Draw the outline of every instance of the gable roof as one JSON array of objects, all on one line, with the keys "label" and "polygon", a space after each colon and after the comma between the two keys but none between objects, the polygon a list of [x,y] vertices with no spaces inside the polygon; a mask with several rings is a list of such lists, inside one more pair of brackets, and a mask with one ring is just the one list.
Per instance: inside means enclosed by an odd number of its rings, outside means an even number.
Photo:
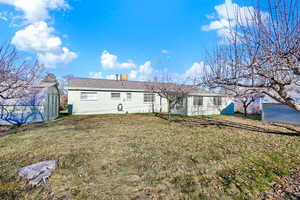
[{"label": "gable roof", "polygon": [[[172,83],[156,83],[152,82],[134,81],[129,81],[113,80],[103,79],[83,78],[73,78],[69,80],[68,87],[66,87],[70,90],[71,89],[92,89],[97,90],[95,89],[110,90],[123,90],[144,91],[149,91],[149,86],[155,84],[168,84],[172,85]],[[191,93],[211,94],[212,95],[220,95],[220,94],[209,92],[211,91],[202,90],[195,86],[189,85],[186,86],[191,88]]]}]

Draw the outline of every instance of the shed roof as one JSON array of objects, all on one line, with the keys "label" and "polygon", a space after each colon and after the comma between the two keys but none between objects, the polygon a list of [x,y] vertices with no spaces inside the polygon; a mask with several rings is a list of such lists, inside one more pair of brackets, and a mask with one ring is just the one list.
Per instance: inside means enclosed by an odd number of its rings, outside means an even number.
[{"label": "shed roof", "polygon": [[[149,86],[153,85],[154,84],[164,84],[175,85],[171,83],[156,83],[152,82],[136,81],[127,81],[113,80],[103,79],[83,78],[73,78],[69,80],[68,89],[101,89],[122,90],[128,90],[145,91],[149,90]],[[214,95],[220,95],[220,94],[209,91],[203,90],[195,86],[191,85],[186,85],[186,86],[191,88],[190,91],[192,93],[211,94]]]},{"label": "shed roof", "polygon": [[20,105],[21,106],[28,106],[28,105],[32,106],[32,105],[28,103],[31,102],[35,99],[35,104],[38,105],[42,104],[42,100],[46,97],[45,95],[47,92],[48,88],[53,87],[53,86],[57,88],[57,83],[51,82],[38,82],[33,84],[32,85],[32,86],[25,90],[22,89],[22,92],[26,91],[25,92],[24,94],[22,93],[22,97],[6,99],[0,99],[0,106],[8,106],[12,105],[16,106]]},{"label": "shed roof", "polygon": [[57,86],[57,83],[55,82],[40,82],[35,84],[34,83],[33,88],[46,88],[54,86]]}]

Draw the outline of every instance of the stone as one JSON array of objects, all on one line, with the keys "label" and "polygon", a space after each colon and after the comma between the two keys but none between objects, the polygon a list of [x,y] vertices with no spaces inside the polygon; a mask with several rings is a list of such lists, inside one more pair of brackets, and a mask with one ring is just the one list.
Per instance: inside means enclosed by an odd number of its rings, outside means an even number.
[{"label": "stone", "polygon": [[53,171],[57,168],[57,161],[55,160],[48,160],[50,161],[45,161],[37,163],[21,168],[18,173],[19,175],[20,176],[24,178],[28,181],[28,186],[33,187],[40,185],[43,180],[43,182],[46,186],[47,184],[47,179],[51,176]]}]

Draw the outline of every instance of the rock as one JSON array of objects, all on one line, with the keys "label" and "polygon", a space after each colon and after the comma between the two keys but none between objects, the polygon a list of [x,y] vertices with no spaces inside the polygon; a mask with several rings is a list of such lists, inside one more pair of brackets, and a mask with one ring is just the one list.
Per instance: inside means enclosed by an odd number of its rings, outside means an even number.
[{"label": "rock", "polygon": [[300,198],[300,192],[296,192],[295,194],[294,192],[294,196],[298,198]]},{"label": "rock", "polygon": [[34,187],[40,184],[42,180],[45,183],[43,184],[47,184],[47,180],[51,175],[53,171],[57,168],[57,161],[55,160],[51,160],[49,161],[45,161],[34,164],[21,168],[18,173],[19,175],[20,176],[24,178],[28,181],[28,186],[33,187]]}]

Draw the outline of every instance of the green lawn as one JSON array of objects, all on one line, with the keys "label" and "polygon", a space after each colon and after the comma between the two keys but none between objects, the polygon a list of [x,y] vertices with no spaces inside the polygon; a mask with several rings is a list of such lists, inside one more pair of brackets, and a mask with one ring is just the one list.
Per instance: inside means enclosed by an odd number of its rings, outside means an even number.
[{"label": "green lawn", "polygon": [[[299,168],[300,164],[300,138],[296,133],[300,128],[291,126],[271,125],[255,120],[247,119],[236,116],[222,116],[191,118],[175,117],[171,123],[153,115],[101,115],[99,116],[73,116],[61,118],[55,121],[43,124],[39,124],[27,130],[13,134],[0,137],[0,199],[107,199],[134,200],[153,199],[260,199],[265,192],[270,190],[270,183],[280,181],[280,177],[289,176],[292,169]],[[17,176],[17,170],[22,167],[33,163],[50,159],[55,159],[59,161],[59,167],[49,180],[49,188],[43,188],[29,189],[24,187],[24,181]]]}]

